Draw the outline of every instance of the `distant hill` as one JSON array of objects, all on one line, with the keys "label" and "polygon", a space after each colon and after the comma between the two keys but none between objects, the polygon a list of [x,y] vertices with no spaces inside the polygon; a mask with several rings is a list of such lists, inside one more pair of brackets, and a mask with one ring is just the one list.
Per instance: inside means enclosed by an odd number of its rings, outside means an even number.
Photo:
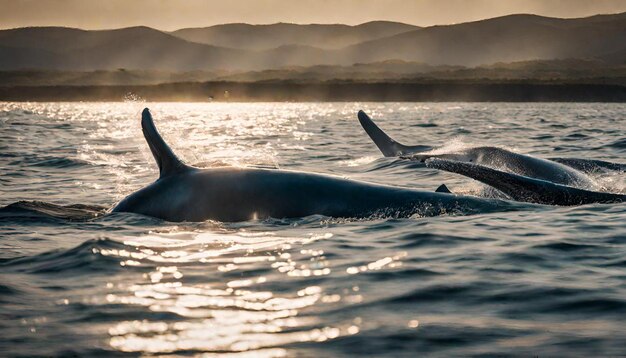
[{"label": "distant hill", "polygon": [[[0,70],[34,69],[79,71],[128,69],[135,70],[192,71],[236,70],[241,71],[274,69],[289,66],[314,66],[319,65],[350,66],[356,63],[370,63],[397,60],[420,63],[432,66],[446,65],[471,67],[503,62],[563,59],[590,59],[603,61],[609,64],[626,64],[626,13],[613,15],[601,15],[578,19],[560,19],[529,15],[513,15],[462,24],[416,28],[410,25],[388,22],[372,22],[356,26],[336,25],[293,25],[289,24],[259,25],[232,24],[200,29],[186,29],[168,33],[145,27],[136,27],[113,30],[88,31],[68,28],[50,27],[24,28],[0,31]],[[196,41],[216,41],[208,44]]]},{"label": "distant hill", "polygon": [[173,70],[229,67],[233,59],[245,58],[246,53],[242,51],[188,42],[171,35],[146,27],[136,27],[112,30],[90,31],[69,28],[47,27],[34,27],[0,31],[0,69],[44,69],[89,70],[126,68],[139,69],[164,69]]},{"label": "distant hill", "polygon": [[580,59],[599,58],[615,53],[626,48],[626,13],[614,15],[602,15],[578,19],[560,19],[529,15],[514,15],[455,25],[429,27],[381,39],[365,42],[342,49],[340,57],[350,59],[355,62],[369,62],[380,61],[391,58],[424,62],[433,65],[453,65],[474,66],[499,62],[576,58]]},{"label": "distant hill", "polygon": [[202,28],[187,28],[178,30],[171,33],[173,35],[188,41],[225,47],[252,50],[267,50],[287,45],[295,45],[316,47],[322,49],[336,49],[366,41],[373,40],[394,35],[413,30],[419,29],[419,27],[402,23],[383,21],[375,21],[353,26],[338,24],[313,24],[305,25],[285,23],[281,23],[266,25],[253,25],[241,23],[225,24]]}]

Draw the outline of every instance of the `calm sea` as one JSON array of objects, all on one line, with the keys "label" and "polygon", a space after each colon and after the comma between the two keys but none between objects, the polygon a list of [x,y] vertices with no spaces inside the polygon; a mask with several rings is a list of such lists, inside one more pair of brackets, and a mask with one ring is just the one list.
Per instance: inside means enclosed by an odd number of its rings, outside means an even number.
[{"label": "calm sea", "polygon": [[[95,219],[81,219],[75,213],[110,208],[116,201],[156,179],[159,172],[140,131],[140,111],[147,106],[152,110],[158,128],[177,154],[189,163],[205,167],[224,165],[273,167],[334,174],[350,178],[432,191],[443,183],[456,192],[472,193],[481,190],[478,182],[392,158],[383,158],[356,121],[356,111],[364,108],[387,132],[408,145],[499,145],[538,156],[592,158],[625,163],[626,150],[626,104],[338,103],[211,103],[203,104],[127,102],[123,103],[0,103],[0,354],[4,356],[229,355],[238,357],[323,356],[626,356],[626,204],[561,207],[479,215],[397,219],[342,220],[319,216],[296,219],[255,220],[239,223],[170,223],[134,214],[99,214]],[[599,175],[602,185],[618,193],[626,190],[624,172]],[[60,209],[53,205],[80,205],[72,209]]]}]

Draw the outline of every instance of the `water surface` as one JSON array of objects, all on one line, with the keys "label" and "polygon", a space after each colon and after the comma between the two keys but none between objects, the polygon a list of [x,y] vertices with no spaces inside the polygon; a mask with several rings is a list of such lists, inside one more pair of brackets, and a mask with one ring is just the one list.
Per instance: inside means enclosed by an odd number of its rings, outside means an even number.
[{"label": "water surface", "polygon": [[[397,356],[512,355],[571,356],[626,355],[626,204],[592,205],[464,216],[450,215],[428,218],[348,220],[314,216],[297,219],[252,220],[240,223],[170,223],[133,214],[107,215],[100,211],[157,178],[158,169],[140,132],[140,111],[150,106],[158,128],[177,154],[187,162],[204,167],[227,165],[273,167],[326,173],[362,180],[431,191],[444,182],[455,192],[479,192],[479,184],[461,176],[439,172],[393,158],[383,158],[356,121],[357,109],[365,109],[389,133],[405,144],[446,145],[499,145],[538,156],[593,158],[623,163],[626,150],[626,104],[315,103],[189,104],[127,102],[123,103],[0,103],[0,208],[23,200],[43,202],[5,208],[0,211],[0,351],[9,356],[66,355],[102,356],[155,354],[261,356]],[[82,220],[69,214],[62,218],[47,204],[78,205],[98,213],[95,219]],[[609,173],[595,177],[608,190],[624,193],[624,173]]]}]

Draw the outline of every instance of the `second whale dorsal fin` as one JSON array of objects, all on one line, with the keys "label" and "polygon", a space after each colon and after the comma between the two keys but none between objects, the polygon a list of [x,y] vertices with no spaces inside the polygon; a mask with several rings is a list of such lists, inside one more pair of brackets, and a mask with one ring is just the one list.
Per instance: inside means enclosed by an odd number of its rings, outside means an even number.
[{"label": "second whale dorsal fin", "polygon": [[419,145],[415,146],[407,146],[399,143],[390,137],[381,129],[376,125],[373,121],[364,111],[360,110],[357,116],[363,128],[385,157],[392,157],[422,152],[432,150],[432,147]]},{"label": "second whale dorsal fin", "polygon": [[441,184],[436,190],[435,192],[442,193],[447,193],[451,194],[452,193],[445,184]]},{"label": "second whale dorsal fin", "polygon": [[148,108],[145,108],[142,113],[142,119],[141,124],[143,133],[145,138],[156,161],[159,168],[160,174],[159,178],[161,178],[186,170],[190,168],[179,159],[165,142],[158,132],[154,124],[152,116]]}]

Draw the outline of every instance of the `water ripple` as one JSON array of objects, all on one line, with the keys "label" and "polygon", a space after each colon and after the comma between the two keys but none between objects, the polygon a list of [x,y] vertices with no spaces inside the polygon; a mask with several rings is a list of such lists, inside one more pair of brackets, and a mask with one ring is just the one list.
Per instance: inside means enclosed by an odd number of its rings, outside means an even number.
[{"label": "water ripple", "polygon": [[[0,318],[0,347],[7,356],[93,356],[142,355],[264,357],[303,356],[573,356],[625,356],[626,285],[626,204],[600,205],[456,216],[398,218],[334,219],[317,215],[296,219],[251,220],[239,223],[171,223],[139,215],[106,212],[118,199],[156,179],[158,170],[139,129],[139,114],[146,103],[131,101],[124,103],[0,103]],[[401,143],[438,146],[497,145],[544,157],[571,157],[623,163],[624,104],[352,103],[149,103],[163,135],[181,157],[202,167],[237,165],[315,171],[357,179],[431,191],[444,183],[456,192],[480,193],[481,187],[465,177],[424,168],[423,163],[383,157],[359,127],[354,113],[363,108]],[[592,175],[609,191],[626,191],[623,170],[599,170]]]}]

